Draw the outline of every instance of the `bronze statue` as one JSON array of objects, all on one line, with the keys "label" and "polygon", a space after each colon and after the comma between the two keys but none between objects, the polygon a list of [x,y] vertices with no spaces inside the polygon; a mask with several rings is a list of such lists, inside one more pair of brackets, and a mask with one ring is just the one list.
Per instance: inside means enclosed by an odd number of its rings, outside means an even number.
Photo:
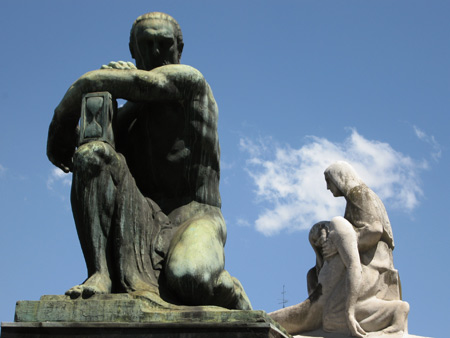
[{"label": "bronze statue", "polygon": [[[137,66],[123,62],[114,62],[102,69],[89,72],[79,78],[69,89],[56,109],[49,129],[47,155],[52,163],[66,172],[73,171],[71,199],[75,223],[88,270],[88,277],[85,282],[66,291],[72,298],[89,297],[96,293],[147,292],[159,295],[170,303],[188,305],[215,305],[233,309],[251,309],[250,303],[239,281],[224,270],[224,247],[226,239],[226,226],[222,215],[219,188],[219,163],[220,151],[217,131],[218,109],[210,87],[200,72],[192,67],[179,64],[183,46],[181,29],[175,19],[165,13],[153,12],[138,17],[132,26],[129,47]],[[111,123],[114,141],[100,128],[110,128],[95,120],[102,105],[112,105],[114,113]],[[83,99],[87,122],[79,143],[78,128]],[[123,107],[116,109],[113,104],[117,97],[128,101]],[[96,93],[99,99],[85,94]],[[113,103],[108,103],[109,93]]]}]

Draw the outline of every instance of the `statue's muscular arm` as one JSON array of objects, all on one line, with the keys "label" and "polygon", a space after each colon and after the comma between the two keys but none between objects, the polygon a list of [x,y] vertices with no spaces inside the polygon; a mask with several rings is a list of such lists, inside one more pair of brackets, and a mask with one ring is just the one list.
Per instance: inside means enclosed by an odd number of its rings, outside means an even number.
[{"label": "statue's muscular arm", "polygon": [[89,92],[106,91],[110,92],[114,98],[122,98],[134,102],[149,102],[157,100],[174,100],[178,101],[193,100],[197,97],[205,95],[208,87],[204,78],[200,72],[190,66],[182,65],[167,65],[150,71],[138,70],[101,69],[89,72],[78,79],[68,90],[55,111],[49,130],[47,146],[47,155],[52,163],[66,172],[70,171],[72,167],[72,158],[76,144],[76,132],[81,110],[81,103],[82,95]]}]

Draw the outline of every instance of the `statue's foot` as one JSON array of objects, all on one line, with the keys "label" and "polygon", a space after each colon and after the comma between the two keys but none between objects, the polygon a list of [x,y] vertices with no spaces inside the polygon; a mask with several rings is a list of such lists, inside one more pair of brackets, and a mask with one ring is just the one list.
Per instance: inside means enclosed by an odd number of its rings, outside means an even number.
[{"label": "statue's foot", "polygon": [[[401,330],[393,329],[387,328],[389,329],[382,330],[381,333],[387,336],[400,337],[404,337],[405,331]],[[378,332],[378,334],[376,333],[372,336],[376,338],[380,332]]]},{"label": "statue's foot", "polygon": [[148,293],[152,293],[159,296],[159,290],[156,286],[142,282],[140,282],[135,284],[134,284],[132,288],[130,288],[128,292],[135,292],[136,294],[143,293],[143,294]]},{"label": "statue's foot", "polygon": [[96,273],[88,278],[83,284],[77,285],[68,290],[65,294],[69,296],[73,299],[80,297],[84,298],[88,298],[95,294],[105,294],[111,292],[111,281],[109,276],[100,273]]},{"label": "statue's foot", "polygon": [[239,280],[234,277],[232,277],[235,287],[235,291],[237,299],[237,301],[236,308],[240,310],[252,310],[252,306],[249,299],[244,290]]},{"label": "statue's foot", "polygon": [[223,270],[218,279],[214,291],[214,298],[212,303],[208,303],[211,305],[215,305],[224,307],[229,309],[244,310],[252,310],[252,306],[239,280],[232,276],[225,270]]},{"label": "statue's foot", "polygon": [[403,301],[391,301],[388,303],[395,305],[393,315],[392,321],[391,325],[383,330],[383,333],[387,334],[398,333],[407,333],[407,317],[410,309],[408,303]]}]

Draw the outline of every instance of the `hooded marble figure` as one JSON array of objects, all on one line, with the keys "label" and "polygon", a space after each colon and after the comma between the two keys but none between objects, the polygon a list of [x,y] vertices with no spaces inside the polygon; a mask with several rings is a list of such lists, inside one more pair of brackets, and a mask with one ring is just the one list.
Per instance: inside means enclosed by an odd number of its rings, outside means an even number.
[{"label": "hooded marble figure", "polygon": [[394,268],[392,252],[394,243],[391,226],[384,205],[376,194],[364,184],[350,164],[340,161],[329,166],[325,171],[327,187],[335,197],[343,196],[347,203],[344,217],[338,216],[329,221],[322,221],[313,226],[309,235],[310,242],[316,254],[316,266],[309,271],[307,277],[309,298],[302,303],[271,313],[272,318],[276,320],[292,334],[319,329],[331,332],[349,333],[360,338],[368,332],[394,333],[407,331],[407,317],[409,310],[409,304],[401,300],[401,288],[398,273]]},{"label": "hooded marble figure", "polygon": [[[113,62],[101,69],[86,73],[71,86],[56,109],[48,132],[47,155],[52,163],[66,172],[73,171],[71,201],[76,227],[88,270],[88,277],[84,282],[69,289],[66,294],[72,298],[88,298],[96,294],[121,293],[145,294],[179,305],[214,305],[234,309],[251,309],[250,303],[239,281],[225,270],[224,247],[227,235],[225,222],[222,215],[219,188],[220,170],[219,166],[220,150],[217,131],[218,109],[211,89],[201,73],[192,67],[179,64],[184,45],[181,30],[175,19],[165,13],[153,12],[138,17],[131,28],[129,47],[137,67],[129,62]],[[116,98],[128,100],[124,106],[117,109]],[[84,112],[79,129],[80,112]]]}]

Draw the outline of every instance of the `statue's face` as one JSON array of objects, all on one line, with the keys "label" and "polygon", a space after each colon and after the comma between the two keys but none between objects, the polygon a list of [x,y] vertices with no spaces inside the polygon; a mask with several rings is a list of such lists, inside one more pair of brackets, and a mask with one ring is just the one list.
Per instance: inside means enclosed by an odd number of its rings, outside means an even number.
[{"label": "statue's face", "polygon": [[332,180],[330,180],[326,175],[325,179],[327,184],[327,188],[333,195],[335,197],[343,196],[343,194],[339,189],[334,183]]},{"label": "statue's face", "polygon": [[141,69],[148,70],[168,64],[179,64],[179,56],[177,42],[172,24],[166,20],[156,19],[146,19],[138,23],[135,28],[136,45],[134,47],[135,56],[137,68]]}]

